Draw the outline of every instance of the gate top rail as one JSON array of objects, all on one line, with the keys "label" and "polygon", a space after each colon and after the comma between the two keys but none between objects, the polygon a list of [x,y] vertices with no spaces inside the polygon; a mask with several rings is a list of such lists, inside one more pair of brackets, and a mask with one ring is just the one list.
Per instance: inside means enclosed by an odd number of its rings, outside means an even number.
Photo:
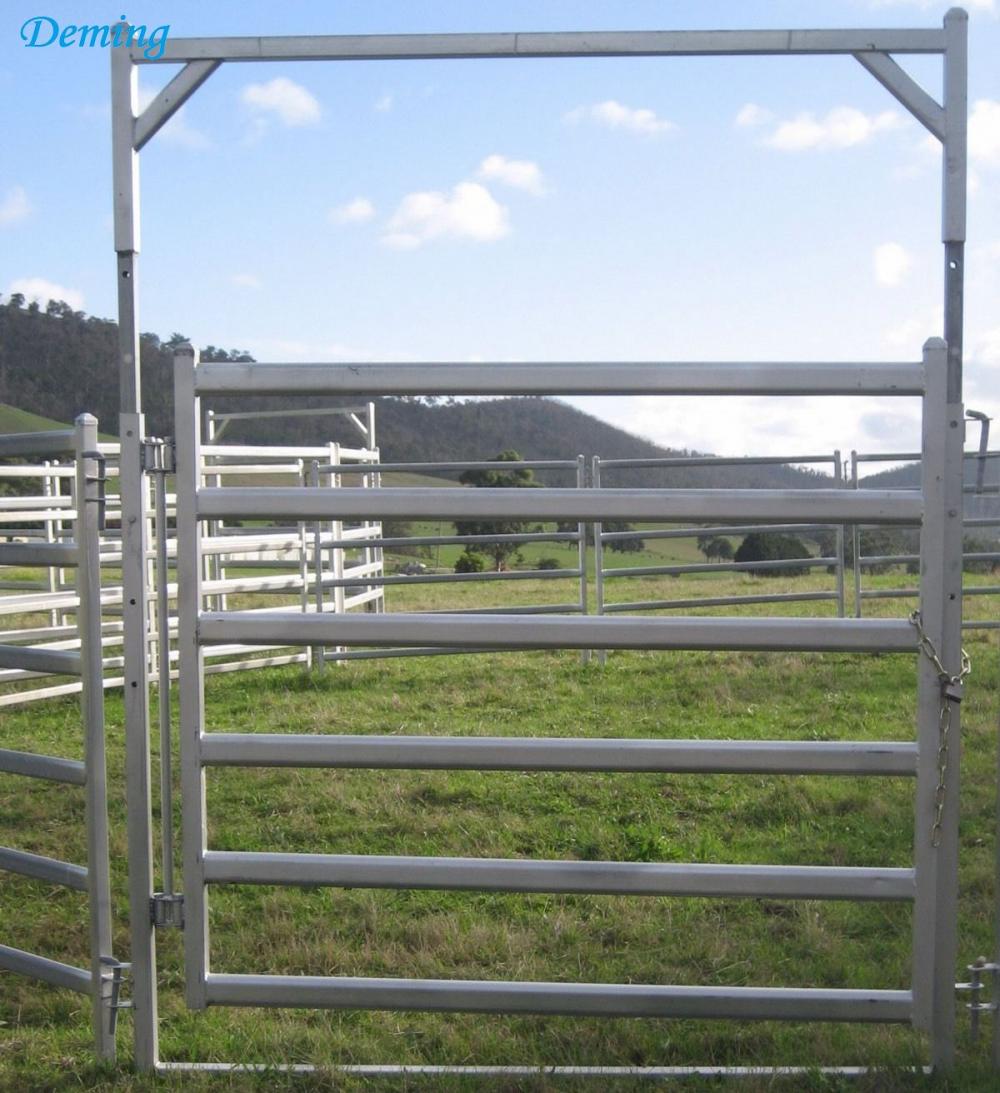
[{"label": "gate top rail", "polygon": [[332,35],[188,38],[169,38],[157,57],[151,57],[138,45],[129,49],[130,60],[136,64],[166,64],[195,61],[383,60],[618,56],[795,55],[876,53],[936,54],[946,52],[947,36],[943,29],[917,28],[893,28],[881,30],[825,29],[551,32],[517,33],[512,32],[384,35]]},{"label": "gate top rail", "polygon": [[920,396],[925,390],[923,363],[599,362],[441,363],[387,364],[210,362],[199,364],[195,371],[196,394],[491,395],[517,394],[684,395],[855,395]]}]

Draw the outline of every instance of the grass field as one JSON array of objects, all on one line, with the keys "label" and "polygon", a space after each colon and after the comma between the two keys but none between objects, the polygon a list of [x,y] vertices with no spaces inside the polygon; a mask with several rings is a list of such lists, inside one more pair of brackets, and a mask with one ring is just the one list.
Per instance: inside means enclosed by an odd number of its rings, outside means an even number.
[{"label": "grass field", "polygon": [[[903,866],[911,862],[913,784],[906,779],[221,769],[208,780],[209,843],[216,849],[671,861]],[[908,985],[911,914],[906,905],[306,889],[219,886],[211,892],[212,962],[217,971],[586,981],[899,988]],[[309,676],[294,667],[208,678],[207,730],[428,734],[912,740],[915,662],[910,656],[613,653],[604,668],[566,652],[358,662]],[[768,1064],[911,1066],[923,1059],[920,1037],[903,1027],[249,1010],[185,1011],[179,935],[160,934],[162,1055],[173,1060],[615,1065]],[[89,1065],[88,1005],[84,999],[0,974],[0,1090],[321,1088],[548,1089],[570,1084],[552,1079],[393,1081],[268,1075],[146,1079]],[[994,805],[1000,666],[997,630],[966,635],[975,670],[963,708],[965,735],[961,872],[961,962],[992,952]],[[0,890],[2,942],[68,961],[85,963],[85,906],[77,894],[5,874]],[[82,792],[0,776],[0,844],[83,861]],[[970,1044],[967,1017],[959,1016],[961,1071],[948,1083],[887,1071],[852,1083],[821,1077],[745,1081],[738,1089],[991,1089],[984,1044]],[[390,610],[550,601],[573,582],[518,581],[510,584],[394,587],[388,592]],[[64,699],[0,714],[0,746],[79,756],[78,705]],[[118,957],[127,959],[122,719],[121,696],[107,695]],[[832,576],[817,573],[799,579],[712,578],[712,595],[832,587]],[[622,599],[708,594],[704,578],[631,578]],[[670,542],[649,555],[612,556],[625,562],[697,560]],[[833,614],[833,603],[753,608],[771,614]],[[901,614],[906,600],[866,604],[870,614]],[[872,577],[872,584],[901,587],[913,579],[901,574]],[[974,608],[998,618],[999,599],[980,597]],[[637,1082],[596,1080],[587,1089],[635,1088]],[[130,1022],[125,1014],[119,1049],[128,1060]],[[543,553],[572,558],[563,545],[541,544]]]}]

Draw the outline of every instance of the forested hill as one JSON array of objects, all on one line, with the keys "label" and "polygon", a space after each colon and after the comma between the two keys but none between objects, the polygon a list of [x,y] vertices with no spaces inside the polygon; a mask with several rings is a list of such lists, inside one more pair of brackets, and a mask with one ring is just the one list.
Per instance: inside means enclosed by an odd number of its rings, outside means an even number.
[{"label": "forested hill", "polygon": [[[377,402],[377,429],[382,458],[388,461],[428,461],[486,459],[512,447],[529,459],[573,459],[579,454],[606,458],[645,458],[693,453],[657,447],[556,400],[537,398],[498,399],[463,402],[383,398]],[[16,296],[0,304],[0,403],[66,422],[84,410],[97,414],[103,432],[116,432],[118,399],[116,324],[52,302],[44,310]],[[751,468],[681,469],[620,473],[605,480],[611,485],[672,485],[793,487],[827,485],[825,476],[784,466]],[[178,333],[163,341],[154,334],[142,335],[143,398],[150,435],[172,434],[172,346],[187,339]],[[257,442],[323,442],[330,439],[356,445],[357,437],[338,417],[299,418],[232,423],[225,440],[247,439]],[[336,405],[336,399],[267,399],[267,407]],[[212,405],[218,409],[262,409],[261,400],[230,399]],[[225,351],[209,346],[201,354],[212,359],[251,359],[239,350]],[[538,476],[545,482],[566,481],[560,476]]]}]

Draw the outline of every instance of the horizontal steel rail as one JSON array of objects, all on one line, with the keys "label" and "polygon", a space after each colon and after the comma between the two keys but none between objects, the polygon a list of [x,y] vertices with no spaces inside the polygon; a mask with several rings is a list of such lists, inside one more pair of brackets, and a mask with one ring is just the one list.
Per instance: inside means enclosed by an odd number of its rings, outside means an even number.
[{"label": "horizontal steel rail", "polygon": [[53,430],[38,432],[0,435],[0,457],[23,457],[69,455],[75,454],[75,430]]},{"label": "horizontal steel rail", "polygon": [[602,610],[605,614],[655,610],[702,608],[772,603],[834,601],[839,600],[839,595],[836,591],[818,592],[757,594],[739,596],[707,597],[666,600],[656,600],[603,603]]},{"label": "horizontal steel rail", "polygon": [[908,523],[921,520],[923,505],[921,495],[892,490],[747,490],[624,489],[392,488],[371,489],[348,487],[335,490],[299,489],[288,487],[210,487],[197,490],[198,517],[203,519],[271,517],[298,520],[353,518],[398,518],[455,520],[520,519],[593,521],[619,519],[663,521],[699,519],[742,520],[785,522],[796,515],[807,521],[863,521],[884,524]]},{"label": "horizontal steel rail", "polygon": [[762,865],[740,865],[442,857],[349,855],[217,851],[207,850],[204,855],[204,878],[208,883],[347,887],[352,888],[460,890],[726,898],[835,899],[882,901],[907,901],[914,898],[913,869]]},{"label": "horizontal steel rail", "polygon": [[75,543],[49,543],[45,542],[23,543],[0,543],[0,565],[6,565],[22,567],[42,567],[57,566],[69,568],[77,566],[78,552]]},{"label": "horizontal steel rail", "polygon": [[206,1002],[211,1005],[403,1010],[407,1011],[560,1014],[565,1015],[753,1020],[909,1022],[912,1012],[912,993],[905,990],[857,990],[806,988],[718,987],[564,983],[224,974],[208,973],[205,980]]},{"label": "horizontal steel rail", "polygon": [[[922,456],[920,452],[908,452],[906,453],[855,453],[853,458],[857,463],[868,462],[921,462]],[[976,451],[969,451],[963,452],[963,459],[973,461],[994,458],[1000,458],[1000,450],[994,450],[983,453]]]},{"label": "horizontal steel rail", "polygon": [[[444,572],[440,573],[405,574],[383,576],[363,576],[339,578],[324,578],[321,585],[325,588],[349,587],[364,584],[375,587],[406,585],[457,583],[479,583],[532,580],[580,579],[580,569],[560,569],[487,571],[468,573]],[[204,588],[208,591],[210,582],[205,582]]]},{"label": "horizontal steel rail", "polygon": [[430,473],[439,471],[481,470],[507,472],[526,469],[537,470],[571,470],[575,472],[578,465],[576,460],[487,460],[489,461],[396,462],[374,462],[369,464],[341,463],[322,464],[318,467],[319,473],[361,474],[397,472]]},{"label": "horizontal steel rail", "polygon": [[69,888],[86,893],[88,872],[86,867],[31,853],[0,846],[0,869],[9,872]]},{"label": "horizontal steel rail", "polygon": [[7,773],[81,786],[86,783],[86,765],[80,761],[7,749],[0,749],[0,771]]},{"label": "horizontal steel rail", "polygon": [[467,647],[486,646],[513,649],[568,648],[623,648],[677,650],[743,650],[853,652],[916,652],[915,630],[906,620],[718,617],[612,619],[592,616],[555,616],[524,618],[503,615],[399,614],[341,616],[279,612],[263,614],[245,611],[201,614],[197,627],[201,644],[232,642],[273,645],[431,645]]},{"label": "horizontal steel rail", "polygon": [[308,734],[213,733],[200,737],[201,761],[208,766],[236,766],[443,770],[802,774],[914,776],[916,772],[916,745],[911,743],[877,742],[750,741],[502,737],[375,736]]},{"label": "horizontal steel rail", "polygon": [[836,566],[838,559],[823,557],[809,557],[796,559],[774,559],[744,562],[690,563],[671,565],[602,569],[602,576],[612,578],[666,575],[675,576],[693,573],[734,572],[748,572],[757,570],[776,571],[798,568],[827,568]]},{"label": "horizontal steel rail", "polygon": [[4,945],[0,945],[0,969],[23,975],[49,984],[89,995],[91,991],[92,980],[90,971]]},{"label": "horizontal steel rail", "polygon": [[829,524],[803,524],[748,524],[675,528],[639,529],[617,532],[602,532],[601,538],[603,543],[641,539],[664,539],[746,535],[752,533],[807,533],[827,530],[836,525]]},{"label": "horizontal steel rail", "polygon": [[235,395],[273,394],[460,395],[588,395],[849,395],[919,396],[924,394],[925,381],[922,363],[744,363],[689,362],[675,363],[595,362],[355,364],[205,362],[195,370],[196,394]]},{"label": "horizontal steel rail", "polygon": [[0,668],[13,669],[79,676],[81,672],[81,658],[79,653],[65,650],[53,650],[42,647],[36,647],[1,644],[0,649]]},{"label": "horizontal steel rail", "polygon": [[73,498],[67,496],[16,496],[0,497],[0,511],[20,511],[28,513],[41,509],[59,509],[72,510],[74,506]]},{"label": "horizontal steel rail", "polygon": [[819,455],[784,456],[724,456],[704,455],[669,457],[653,457],[629,459],[602,459],[600,464],[602,472],[606,469],[624,468],[641,469],[717,466],[815,464],[833,463],[834,459],[831,453]]}]

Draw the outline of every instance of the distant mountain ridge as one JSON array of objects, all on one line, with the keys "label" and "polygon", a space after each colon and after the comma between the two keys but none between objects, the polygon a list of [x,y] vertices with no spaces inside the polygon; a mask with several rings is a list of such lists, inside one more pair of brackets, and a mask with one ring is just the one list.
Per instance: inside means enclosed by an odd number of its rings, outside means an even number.
[{"label": "distant mountain ridge", "polygon": [[[488,459],[506,449],[515,448],[526,459],[573,459],[578,455],[608,459],[653,458],[702,454],[664,447],[628,433],[558,400],[534,397],[433,403],[405,398],[376,399],[377,433],[383,460],[404,462]],[[84,410],[98,415],[103,432],[116,432],[118,410],[117,325],[52,302],[44,310],[15,296],[0,305],[0,403],[67,423]],[[829,474],[779,465],[610,471],[604,482],[611,485],[802,488],[833,485]],[[172,346],[185,338],[176,334],[164,342],[155,334],[141,336],[142,379],[147,431],[152,435],[172,434]],[[332,439],[356,446],[358,435],[340,418],[300,418],[233,422],[225,440],[319,443]],[[269,398],[267,408],[337,405],[337,399]],[[260,410],[262,401],[235,398],[211,403],[214,409]],[[909,484],[910,473],[904,468],[878,476],[880,485]],[[202,355],[215,359],[251,359],[247,354],[208,347]],[[539,480],[552,484],[569,483],[572,475],[539,473]]]}]

